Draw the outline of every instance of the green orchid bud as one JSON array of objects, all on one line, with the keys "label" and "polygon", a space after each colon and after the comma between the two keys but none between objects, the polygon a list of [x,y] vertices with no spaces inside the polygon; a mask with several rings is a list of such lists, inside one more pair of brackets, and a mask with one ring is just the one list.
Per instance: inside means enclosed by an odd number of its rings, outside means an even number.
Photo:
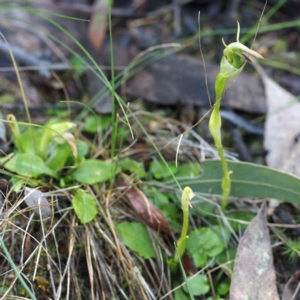
[{"label": "green orchid bud", "polygon": [[9,120],[9,125],[13,134],[13,135],[15,139],[14,143],[16,147],[17,147],[20,152],[24,153],[26,152],[21,135],[18,124],[17,120],[13,114],[9,114],[7,117],[8,122]]},{"label": "green orchid bud", "polygon": [[185,187],[182,193],[181,203],[182,205],[182,210],[184,211],[188,211],[188,206],[191,206],[190,202],[191,200],[195,195],[190,187]]}]

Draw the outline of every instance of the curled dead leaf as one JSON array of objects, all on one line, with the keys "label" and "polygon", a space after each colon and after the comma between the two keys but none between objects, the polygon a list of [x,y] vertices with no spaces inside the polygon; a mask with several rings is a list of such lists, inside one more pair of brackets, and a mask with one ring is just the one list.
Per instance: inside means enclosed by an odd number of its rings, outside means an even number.
[{"label": "curled dead leaf", "polygon": [[168,223],[163,215],[147,198],[143,192],[134,186],[130,185],[123,180],[117,179],[114,184],[119,188],[123,188],[127,199],[145,224],[151,228],[172,238],[171,230]]}]

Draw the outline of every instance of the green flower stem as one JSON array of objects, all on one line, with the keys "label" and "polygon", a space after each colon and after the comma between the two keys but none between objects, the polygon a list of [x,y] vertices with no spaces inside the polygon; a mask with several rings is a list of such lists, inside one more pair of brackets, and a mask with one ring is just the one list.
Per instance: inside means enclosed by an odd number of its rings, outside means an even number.
[{"label": "green flower stem", "polygon": [[232,43],[228,45],[225,44],[224,40],[222,40],[225,47],[221,61],[220,68],[220,72],[217,77],[215,84],[216,100],[209,122],[209,129],[214,140],[215,146],[217,148],[221,162],[223,171],[222,188],[222,195],[221,206],[224,211],[228,203],[228,199],[230,194],[231,187],[230,172],[226,161],[222,144],[221,133],[221,117],[219,112],[220,108],[221,99],[225,89],[228,79],[237,76],[242,70],[246,63],[246,58],[245,54],[256,57],[262,59],[264,58],[260,54],[249,48],[239,42],[240,27],[238,22],[237,38],[237,42]]},{"label": "green flower stem", "polygon": [[227,84],[228,78],[224,78],[221,74],[218,74],[215,85],[216,95],[216,102],[211,115],[209,122],[209,129],[214,140],[215,146],[217,148],[221,162],[223,171],[222,188],[222,195],[221,206],[224,211],[228,203],[228,199],[230,194],[231,187],[230,172],[226,161],[222,144],[221,131],[221,127],[222,123],[220,114],[219,109],[220,111],[221,98]]}]

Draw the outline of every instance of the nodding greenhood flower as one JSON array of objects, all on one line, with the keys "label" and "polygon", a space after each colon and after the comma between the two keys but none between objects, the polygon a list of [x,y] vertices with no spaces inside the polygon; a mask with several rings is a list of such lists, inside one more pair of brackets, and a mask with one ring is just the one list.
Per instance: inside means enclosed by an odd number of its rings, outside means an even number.
[{"label": "nodding greenhood flower", "polygon": [[260,54],[244,45],[239,42],[240,28],[239,22],[237,22],[238,26],[237,35],[237,42],[234,42],[228,45],[224,42],[224,39],[222,39],[223,45],[224,43],[225,48],[223,52],[224,56],[222,57],[220,69],[220,73],[222,77],[226,78],[230,78],[235,76],[239,74],[247,61],[250,61],[246,54],[257,58],[264,59]]}]

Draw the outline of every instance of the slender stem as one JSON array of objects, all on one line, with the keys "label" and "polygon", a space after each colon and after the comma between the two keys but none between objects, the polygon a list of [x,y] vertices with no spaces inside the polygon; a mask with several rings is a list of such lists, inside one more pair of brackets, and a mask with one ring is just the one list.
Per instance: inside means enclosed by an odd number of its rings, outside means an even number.
[{"label": "slender stem", "polygon": [[183,221],[181,235],[177,243],[177,247],[178,253],[180,255],[175,254],[174,260],[178,263],[180,256],[181,258],[185,250],[185,247],[187,235],[189,218],[188,217],[188,210],[184,211],[183,212]]},{"label": "slender stem", "polygon": [[221,131],[221,125],[222,125],[220,113],[219,111],[220,109],[221,98],[226,86],[228,79],[224,77],[219,74],[216,79],[215,87],[216,91],[216,102],[211,115],[209,122],[209,128],[211,133],[214,140],[215,145],[218,151],[222,166],[223,171],[222,188],[222,195],[221,206],[224,211],[228,203],[228,199],[230,194],[231,187],[230,172],[226,161],[222,144]]},{"label": "slender stem", "polygon": [[189,220],[188,213],[190,202],[190,200],[194,197],[194,193],[190,187],[185,187],[182,193],[181,202],[182,209],[183,213],[183,221],[181,233],[180,237],[177,243],[177,250],[174,257],[174,260],[173,260],[175,264],[178,264],[180,257],[184,254],[187,236],[188,226]]}]

